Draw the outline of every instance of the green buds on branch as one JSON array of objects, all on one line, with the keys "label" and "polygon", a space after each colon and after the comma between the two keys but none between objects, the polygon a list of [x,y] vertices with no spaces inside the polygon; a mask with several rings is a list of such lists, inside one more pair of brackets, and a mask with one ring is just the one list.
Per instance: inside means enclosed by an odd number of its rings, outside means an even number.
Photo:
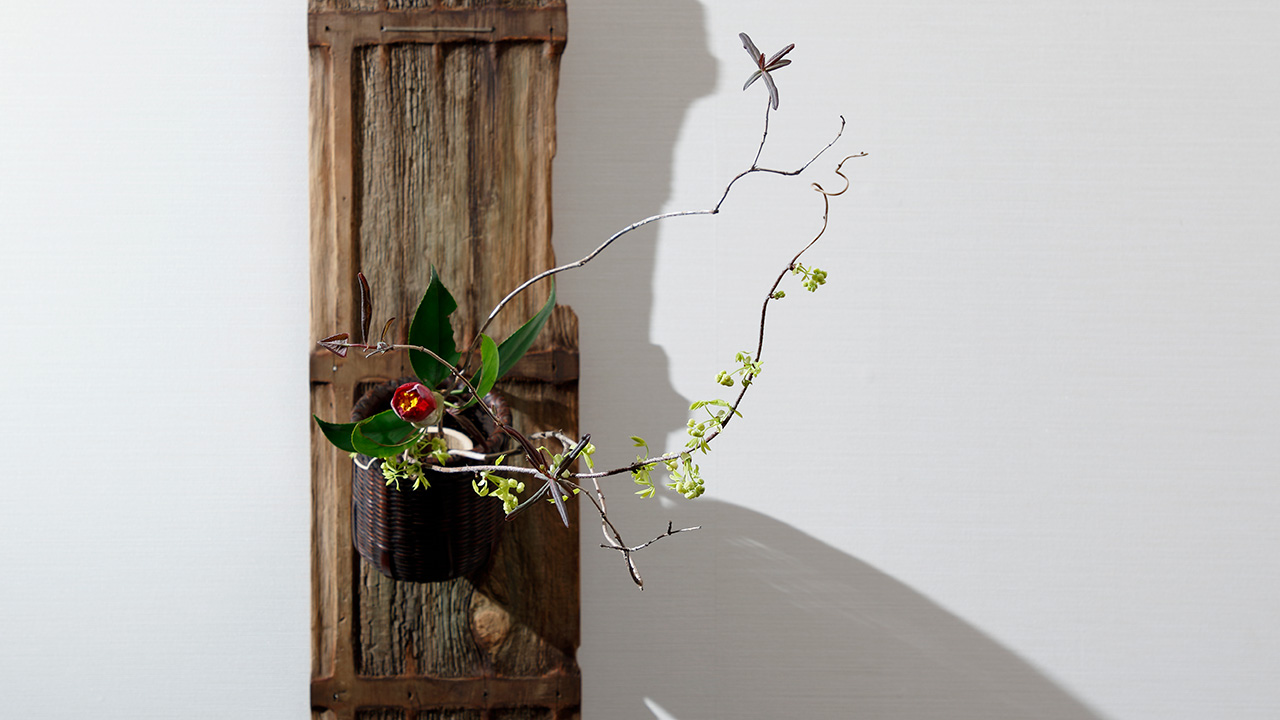
[{"label": "green buds on branch", "polygon": [[827,272],[816,267],[808,268],[802,264],[796,263],[791,271],[795,275],[803,276],[802,286],[810,292],[815,292],[817,287],[825,284],[827,276]]},{"label": "green buds on branch", "polygon": [[669,472],[671,481],[666,485],[689,499],[693,499],[703,494],[705,490],[699,467],[693,463],[690,452],[686,451],[673,458],[658,460],[649,460],[650,454],[649,446],[645,440],[636,436],[631,437],[635,446],[643,448],[643,453],[637,457],[638,466],[630,471],[634,482],[642,488],[634,494],[644,498],[652,498],[656,492],[650,471],[657,462],[661,462]]},{"label": "green buds on branch", "polygon": [[[481,497],[493,496],[501,500],[504,506],[504,511],[508,514],[514,511],[519,504],[516,494],[524,491],[525,484],[513,478],[507,478],[499,476],[489,471],[482,471],[478,479],[472,482],[474,491]],[[504,462],[505,456],[500,456],[494,464],[500,465]]]},{"label": "green buds on branch", "polygon": [[[740,366],[731,371],[721,371],[716,377],[717,384],[732,388],[735,384],[735,377],[740,376],[744,387],[749,385],[762,371],[762,363],[755,360],[749,352],[743,351],[736,354],[734,360]],[[690,409],[697,409],[696,406]]]},{"label": "green buds on branch", "polygon": [[705,490],[704,483],[698,466],[692,462],[692,457],[688,452],[680,454],[679,461],[671,460],[666,462],[672,481],[667,485],[689,499],[694,499],[702,495]]},{"label": "green buds on branch", "polygon": [[428,459],[434,459],[441,465],[445,465],[449,459],[447,442],[442,436],[431,434],[423,434],[418,441],[397,455],[383,458],[381,469],[387,485],[399,490],[401,481],[412,481],[412,489],[428,489],[430,484],[425,475]]}]

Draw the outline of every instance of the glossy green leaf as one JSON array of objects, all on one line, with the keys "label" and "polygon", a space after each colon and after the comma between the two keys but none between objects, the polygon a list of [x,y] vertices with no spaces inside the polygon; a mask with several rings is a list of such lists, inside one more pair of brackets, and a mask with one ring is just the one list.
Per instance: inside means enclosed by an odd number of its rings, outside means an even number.
[{"label": "glossy green leaf", "polygon": [[[481,398],[492,389],[499,375],[500,353],[497,345],[491,337],[481,334],[481,368],[477,378],[473,381],[477,394]],[[476,402],[478,398],[474,397],[463,406],[468,407]]]},{"label": "glossy green leaf", "polygon": [[554,308],[556,295],[554,283],[546,303],[539,312],[502,342],[499,347],[500,363],[498,370],[498,378],[504,377],[525,354],[541,331]]},{"label": "glossy green leaf", "polygon": [[[408,343],[429,349],[451,364],[456,365],[460,357],[455,345],[450,316],[457,307],[456,301],[440,281],[433,266],[431,270],[430,282],[410,325]],[[410,360],[416,374],[426,384],[433,388],[449,376],[449,369],[426,354],[418,351],[410,351]]]},{"label": "glossy green leaf", "polygon": [[313,417],[330,443],[342,450],[348,452],[356,452],[352,442],[352,433],[357,423],[331,423],[323,420],[313,414]]},{"label": "glossy green leaf", "polygon": [[393,410],[387,410],[356,423],[351,436],[351,441],[355,451],[373,457],[388,457],[404,450],[418,439],[417,429],[396,415]]}]

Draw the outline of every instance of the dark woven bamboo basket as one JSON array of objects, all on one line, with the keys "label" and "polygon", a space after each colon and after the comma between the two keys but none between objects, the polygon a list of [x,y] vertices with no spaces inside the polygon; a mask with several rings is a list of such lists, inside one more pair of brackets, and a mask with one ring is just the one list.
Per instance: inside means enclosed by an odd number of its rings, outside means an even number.
[{"label": "dark woven bamboo basket", "polygon": [[[429,489],[414,489],[403,484],[400,490],[386,485],[380,461],[359,455],[353,469],[352,490],[353,542],[360,556],[386,576],[399,581],[432,582],[456,578],[479,569],[487,562],[504,524],[503,504],[490,497],[478,497],[472,487],[472,474],[428,473]],[[446,414],[445,425],[466,433],[475,442],[474,452],[487,453],[504,446],[506,437],[485,412],[474,406],[456,416]],[[352,412],[353,422],[388,409],[395,389],[412,377],[374,387],[357,402]],[[504,423],[510,423],[510,411],[500,396],[491,392],[484,401]],[[460,458],[453,461],[456,465],[477,464]]]}]

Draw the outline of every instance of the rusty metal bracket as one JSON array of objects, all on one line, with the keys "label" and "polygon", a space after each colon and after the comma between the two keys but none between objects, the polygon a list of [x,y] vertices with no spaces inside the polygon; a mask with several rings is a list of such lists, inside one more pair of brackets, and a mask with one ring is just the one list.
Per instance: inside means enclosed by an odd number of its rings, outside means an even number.
[{"label": "rusty metal bracket", "polygon": [[561,4],[524,8],[485,7],[473,8],[434,8],[399,11],[339,12],[321,12],[308,14],[309,43],[313,46],[351,45],[358,46],[399,43],[518,42],[544,42],[562,45],[566,42],[568,26],[566,6]]},{"label": "rusty metal bracket", "polygon": [[525,677],[442,678],[401,676],[383,677],[358,676],[346,681],[334,677],[314,678],[311,687],[311,703],[313,708],[324,709],[340,713],[375,707],[396,707],[414,710],[449,708],[484,710],[535,706],[553,709],[556,717],[576,711],[581,703],[579,678],[563,673],[554,673],[543,676]]}]

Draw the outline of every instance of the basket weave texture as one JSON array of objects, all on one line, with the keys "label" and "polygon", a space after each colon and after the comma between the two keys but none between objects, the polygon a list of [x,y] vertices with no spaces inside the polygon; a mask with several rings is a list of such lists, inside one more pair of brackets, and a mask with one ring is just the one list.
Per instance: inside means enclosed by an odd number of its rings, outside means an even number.
[{"label": "basket weave texture", "polygon": [[[472,474],[426,472],[429,489],[415,489],[402,485],[400,491],[386,484],[380,460],[358,456],[352,473],[352,541],[361,557],[386,576],[399,581],[432,582],[456,578],[480,569],[487,561],[503,527],[505,517],[501,503],[492,498],[477,496],[472,487]],[[505,443],[505,435],[490,417],[475,406],[458,415],[446,414],[445,426],[463,431],[475,442],[474,453],[494,452]],[[359,420],[390,408],[390,399],[399,385],[414,379],[407,378],[378,386],[367,392],[353,408],[352,420]],[[511,412],[499,394],[491,393],[483,400],[505,424],[510,424]],[[480,464],[457,457],[451,465]]]}]

